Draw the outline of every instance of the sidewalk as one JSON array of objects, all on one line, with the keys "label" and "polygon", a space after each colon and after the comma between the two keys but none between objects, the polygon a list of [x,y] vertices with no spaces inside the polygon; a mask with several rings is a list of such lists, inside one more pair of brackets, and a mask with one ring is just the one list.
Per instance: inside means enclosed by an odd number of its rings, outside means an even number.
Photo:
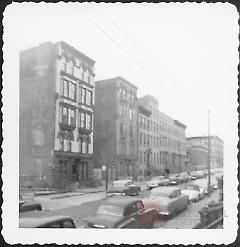
[{"label": "sidewalk", "polygon": [[31,190],[21,191],[21,194],[23,198],[37,197],[44,196],[48,196],[52,198],[53,199],[68,197],[73,196],[88,194],[92,193],[96,193],[105,191],[105,185],[94,188],[86,187],[85,187],[77,189],[72,191],[48,190],[49,189],[43,190],[39,190],[35,191]]}]

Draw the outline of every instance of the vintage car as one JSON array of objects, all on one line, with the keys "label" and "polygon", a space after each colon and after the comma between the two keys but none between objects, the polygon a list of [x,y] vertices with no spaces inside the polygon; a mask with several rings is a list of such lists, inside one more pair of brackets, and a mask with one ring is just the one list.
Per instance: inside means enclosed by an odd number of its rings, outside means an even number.
[{"label": "vintage car", "polygon": [[68,216],[57,215],[57,216],[42,217],[38,218],[28,217],[23,217],[19,219],[19,227],[22,228],[76,228],[76,226],[72,218]]},{"label": "vintage car", "polygon": [[190,175],[194,177],[196,177],[196,179],[197,179],[205,177],[204,172],[202,171],[192,171]]},{"label": "vintage car", "polygon": [[186,185],[184,189],[181,190],[181,193],[185,195],[188,195],[189,196],[189,200],[194,202],[198,201],[204,197],[205,196],[205,192],[204,188],[203,188],[196,184],[189,184],[187,185]]},{"label": "vintage car", "polygon": [[164,176],[157,176],[155,177],[154,177],[149,181],[146,182],[147,186],[147,189],[151,189],[159,186],[164,186],[169,184],[169,180],[164,178]]},{"label": "vintage car", "polygon": [[19,211],[20,213],[30,211],[36,211],[43,210],[42,206],[41,204],[37,202],[32,199],[23,199],[22,195],[20,193],[19,198]]},{"label": "vintage car", "polygon": [[118,181],[114,181],[112,186],[107,190],[106,195],[108,197],[118,195],[138,195],[141,191],[141,187],[133,184],[127,180],[120,180]]},{"label": "vintage car", "polygon": [[191,177],[186,173],[180,173],[180,175],[179,173],[177,177],[179,182],[177,183],[183,183],[187,182],[191,180]]},{"label": "vintage car", "polygon": [[134,180],[132,176],[128,176],[124,177],[120,177],[119,176],[118,181],[123,180],[127,180],[132,183],[134,182]]},{"label": "vintage car", "polygon": [[169,185],[176,185],[181,182],[180,181],[178,178],[178,174],[170,174],[168,178],[169,180]]},{"label": "vintage car", "polygon": [[180,188],[176,187],[160,187],[152,189],[149,198],[144,198],[143,201],[144,204],[148,204],[150,203],[153,205],[155,205],[155,209],[158,210],[159,215],[172,216],[176,215],[179,212],[188,207],[189,201],[189,197],[186,195],[181,194],[181,192]]},{"label": "vintage car", "polygon": [[101,229],[110,228],[151,228],[157,218],[158,213],[156,209],[152,208],[145,208],[143,203],[141,199],[137,198],[128,197],[122,196],[106,198],[98,208],[93,216],[85,220],[86,224],[84,228],[97,228]]}]

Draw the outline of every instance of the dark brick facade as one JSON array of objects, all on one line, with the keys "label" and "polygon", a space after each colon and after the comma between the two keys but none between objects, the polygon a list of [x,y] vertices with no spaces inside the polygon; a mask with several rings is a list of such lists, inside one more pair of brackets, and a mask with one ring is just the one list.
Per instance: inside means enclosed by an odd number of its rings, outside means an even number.
[{"label": "dark brick facade", "polygon": [[19,125],[20,169],[20,184],[27,182],[36,184],[37,181],[43,178],[45,180],[49,183],[51,183],[51,176],[50,167],[52,160],[52,156],[51,152],[54,144],[54,133],[55,111],[55,70],[54,63],[55,51],[49,43],[26,51],[21,52],[20,57],[20,92]]}]

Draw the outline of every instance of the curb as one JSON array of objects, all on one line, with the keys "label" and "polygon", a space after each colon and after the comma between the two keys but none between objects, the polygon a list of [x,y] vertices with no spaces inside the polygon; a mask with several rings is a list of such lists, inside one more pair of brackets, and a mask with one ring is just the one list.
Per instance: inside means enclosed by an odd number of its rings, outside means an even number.
[{"label": "curb", "polygon": [[101,191],[86,192],[78,192],[80,193],[76,192],[72,192],[75,194],[68,195],[64,195],[51,198],[52,199],[57,199],[70,197],[75,196],[84,195],[94,193],[104,192],[104,190],[99,190]]}]

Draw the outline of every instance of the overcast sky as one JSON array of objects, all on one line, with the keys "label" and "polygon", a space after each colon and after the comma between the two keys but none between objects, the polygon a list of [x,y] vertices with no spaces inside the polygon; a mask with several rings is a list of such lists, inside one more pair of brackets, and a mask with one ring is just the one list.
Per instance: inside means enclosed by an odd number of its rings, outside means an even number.
[{"label": "overcast sky", "polygon": [[232,138],[237,138],[237,73],[238,55],[237,51],[238,41],[238,35],[237,12],[234,6],[229,4],[195,4],[191,3],[175,4],[99,4],[92,3],[77,4],[33,4],[26,3],[12,5],[6,10],[4,21],[8,24],[5,33],[9,39],[8,46],[16,52],[48,41],[55,42],[63,40],[70,44],[96,61],[95,71],[97,80],[113,77],[120,75],[134,84],[138,87],[138,98],[148,93],[159,100],[159,110],[187,125],[186,136],[207,135],[207,128],[208,110],[210,110],[210,133],[220,137],[227,143],[232,144]]}]

